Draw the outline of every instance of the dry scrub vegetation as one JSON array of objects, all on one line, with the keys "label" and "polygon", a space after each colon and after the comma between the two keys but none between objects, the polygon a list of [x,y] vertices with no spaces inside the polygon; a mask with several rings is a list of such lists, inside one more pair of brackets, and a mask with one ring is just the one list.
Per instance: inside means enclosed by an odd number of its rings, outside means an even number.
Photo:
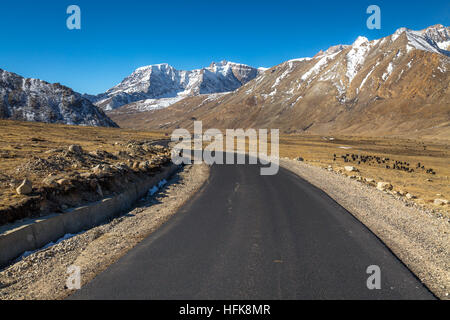
[{"label": "dry scrub vegetation", "polygon": [[[73,202],[77,203],[81,198],[65,194],[66,203],[56,203],[62,207],[56,209],[54,201],[45,201],[63,195],[72,189],[77,189],[87,196],[98,193],[98,197],[105,195],[110,191],[115,192],[115,186],[119,186],[124,183],[119,181],[113,182],[113,178],[119,174],[125,179],[131,179],[158,169],[158,166],[170,160],[168,150],[154,146],[156,140],[164,138],[164,134],[107,128],[98,128],[0,120],[0,215],[0,223],[10,222],[11,218],[21,209],[20,218],[26,217],[34,208],[43,212],[63,210]],[[18,194],[16,190],[24,179],[28,179],[32,183],[33,193],[25,195]],[[69,149],[73,144],[82,148]],[[93,198],[85,200],[97,200]]]}]

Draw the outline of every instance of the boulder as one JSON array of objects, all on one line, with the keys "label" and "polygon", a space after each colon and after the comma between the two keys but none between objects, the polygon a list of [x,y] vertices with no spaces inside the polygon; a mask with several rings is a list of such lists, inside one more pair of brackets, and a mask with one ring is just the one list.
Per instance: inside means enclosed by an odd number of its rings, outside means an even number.
[{"label": "boulder", "polygon": [[345,166],[344,169],[348,172],[358,172],[358,169],[354,168],[356,167],[350,166]]},{"label": "boulder", "polygon": [[97,175],[103,173],[109,173],[111,172],[111,168],[110,166],[106,164],[104,165],[100,164],[92,168],[92,172]]},{"label": "boulder", "polygon": [[392,190],[393,188],[392,184],[391,184],[387,182],[379,182],[377,185],[377,189],[381,191],[383,191]]},{"label": "boulder", "polygon": [[151,164],[147,161],[143,162],[140,162],[139,167],[139,169],[144,170],[148,170],[149,168],[149,164]]},{"label": "boulder", "polygon": [[70,145],[68,151],[77,154],[81,154],[83,151],[82,147],[79,145]]},{"label": "boulder", "polygon": [[71,184],[70,180],[63,178],[61,179],[60,179],[57,181],[56,182],[58,185],[63,186],[67,186],[71,185]]},{"label": "boulder", "polygon": [[133,162],[132,167],[134,169],[138,169],[140,164],[137,160],[136,162]]},{"label": "boulder", "polygon": [[102,165],[98,165],[92,168],[92,172],[95,174],[100,174],[102,171]]},{"label": "boulder", "polygon": [[20,185],[16,190],[16,192],[20,195],[27,195],[32,193],[32,183],[28,179],[24,179],[22,183]]},{"label": "boulder", "polygon": [[56,181],[56,177],[52,176],[49,176],[43,180],[43,183],[44,185],[52,188],[56,188],[58,185]]},{"label": "boulder", "polygon": [[93,173],[89,172],[83,172],[85,173],[81,173],[80,176],[83,179],[89,179],[93,177],[94,176]]},{"label": "boulder", "polygon": [[409,193],[407,193],[406,196],[406,198],[410,200],[415,199],[416,199],[416,196],[413,195]]},{"label": "boulder", "polygon": [[435,199],[434,201],[434,205],[441,206],[448,205],[449,203],[449,201],[444,199]]}]

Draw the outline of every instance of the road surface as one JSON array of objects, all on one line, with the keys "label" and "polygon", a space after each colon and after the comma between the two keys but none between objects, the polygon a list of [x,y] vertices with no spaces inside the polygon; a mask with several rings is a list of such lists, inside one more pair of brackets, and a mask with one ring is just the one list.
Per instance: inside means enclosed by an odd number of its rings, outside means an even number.
[{"label": "road surface", "polygon": [[[260,167],[253,165],[216,165],[211,168],[211,175],[207,183],[198,194],[179,211],[175,217],[75,294],[70,299],[261,299],[265,300],[282,299],[433,299],[434,297],[406,267],[397,259],[383,243],[349,213],[320,190],[283,168],[276,176],[260,176]],[[380,266],[381,273],[381,290],[368,290],[366,269],[372,265]]]}]

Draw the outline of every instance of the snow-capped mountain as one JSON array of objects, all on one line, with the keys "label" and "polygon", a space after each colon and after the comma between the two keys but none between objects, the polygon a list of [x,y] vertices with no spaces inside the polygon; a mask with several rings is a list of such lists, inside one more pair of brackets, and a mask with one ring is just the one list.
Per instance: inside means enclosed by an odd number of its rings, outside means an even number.
[{"label": "snow-capped mountain", "polygon": [[445,132],[450,136],[450,54],[446,49],[450,40],[450,28],[437,25],[420,31],[401,28],[392,35],[381,39],[371,41],[361,36],[351,45],[339,45],[320,52],[312,58],[293,59],[266,71],[234,92],[212,99],[202,96],[183,99],[167,109],[137,114],[134,118],[129,112],[125,117],[119,114],[110,114],[111,118],[128,127],[138,127],[170,129],[180,127],[191,128],[193,119],[203,120],[204,126],[230,128],[238,127],[267,128],[278,128],[286,132],[328,134],[334,132],[346,134],[374,134],[379,135],[402,134],[413,134],[417,132]]},{"label": "snow-capped mountain", "polygon": [[[255,78],[261,71],[246,65],[224,61],[218,63],[212,63],[209,67],[190,71],[178,70],[167,64],[152,65],[139,68],[126,78],[122,82],[105,93],[94,96],[85,95],[85,97],[104,110],[108,111],[133,102],[140,101],[151,100],[141,106],[144,109],[146,105],[150,105],[154,108],[165,107],[169,101],[177,102],[184,97],[206,94],[227,92],[234,91],[249,81]],[[158,104],[158,99],[163,99],[162,104]]]},{"label": "snow-capped mountain", "polygon": [[36,79],[30,79],[24,78],[16,74],[0,69],[0,119],[6,119],[55,123],[77,125],[94,126],[117,127],[117,124],[107,117],[105,113],[79,94],[66,87],[59,84],[52,84]]}]

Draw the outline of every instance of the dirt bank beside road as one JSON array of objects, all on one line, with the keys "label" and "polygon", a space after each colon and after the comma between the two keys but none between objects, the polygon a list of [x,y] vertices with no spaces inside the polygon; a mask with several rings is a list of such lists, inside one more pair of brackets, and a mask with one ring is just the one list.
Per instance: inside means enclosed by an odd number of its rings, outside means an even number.
[{"label": "dirt bank beside road", "polygon": [[205,165],[185,166],[184,170],[175,176],[167,187],[152,198],[142,202],[137,208],[129,213],[110,222],[72,237],[46,249],[34,253],[0,272],[0,299],[6,300],[15,299],[63,299],[73,292],[66,288],[68,266],[78,266],[81,271],[81,283],[85,284],[121,257],[128,251],[167,221],[183,204],[199,190],[209,176],[209,168]]}]

